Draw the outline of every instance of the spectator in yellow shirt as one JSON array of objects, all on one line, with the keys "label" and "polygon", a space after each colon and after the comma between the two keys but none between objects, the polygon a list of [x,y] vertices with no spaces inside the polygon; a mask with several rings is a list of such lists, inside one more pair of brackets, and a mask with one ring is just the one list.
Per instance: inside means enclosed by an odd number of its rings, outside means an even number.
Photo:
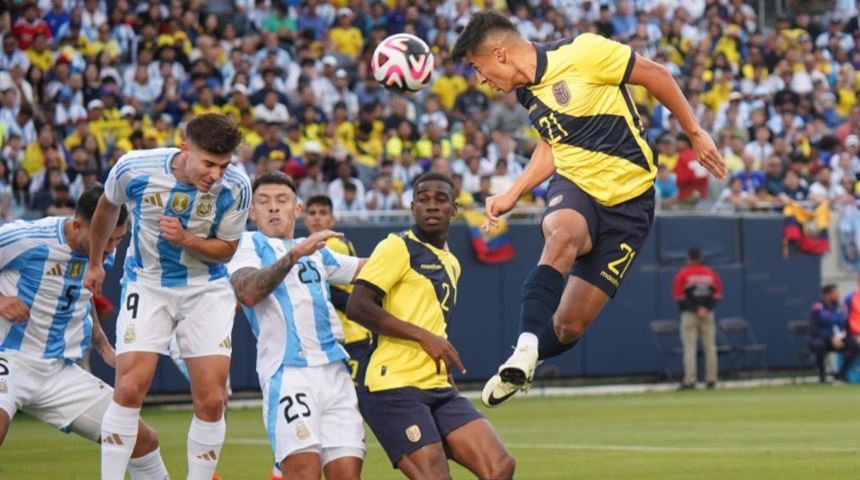
[{"label": "spectator in yellow shirt", "polygon": [[110,37],[110,26],[107,24],[102,24],[98,30],[98,38],[87,45],[86,53],[87,57],[96,58],[104,51],[106,50],[111,60],[115,60],[120,56],[121,52],[120,48],[116,40]]},{"label": "spectator in yellow shirt", "polygon": [[[45,158],[50,148],[59,148],[56,144],[53,128],[49,125],[44,125],[39,132],[38,137],[36,142],[27,146],[21,166],[30,176],[45,168]],[[64,156],[59,154],[60,160],[60,169],[65,170],[66,166]]]},{"label": "spectator in yellow shirt", "polygon": [[48,42],[44,34],[40,33],[35,35],[33,45],[26,53],[28,59],[32,65],[38,67],[42,72],[46,72],[51,69],[55,62],[54,54],[48,47]]},{"label": "spectator in yellow shirt", "polygon": [[360,30],[351,24],[354,18],[353,13],[348,7],[342,7],[337,12],[337,16],[336,25],[328,31],[328,39],[333,50],[339,54],[348,57],[352,60],[362,51],[364,41]]},{"label": "spectator in yellow shirt", "polygon": [[468,86],[466,79],[455,71],[456,64],[450,59],[446,59],[444,65],[444,73],[435,79],[431,91],[438,96],[442,105],[446,111],[451,111],[455,103],[457,96],[467,90]]},{"label": "spectator in yellow shirt", "polygon": [[191,109],[193,116],[198,116],[209,113],[223,114],[222,108],[214,103],[214,94],[211,88],[207,86],[202,89],[199,94],[198,102],[192,105]]}]

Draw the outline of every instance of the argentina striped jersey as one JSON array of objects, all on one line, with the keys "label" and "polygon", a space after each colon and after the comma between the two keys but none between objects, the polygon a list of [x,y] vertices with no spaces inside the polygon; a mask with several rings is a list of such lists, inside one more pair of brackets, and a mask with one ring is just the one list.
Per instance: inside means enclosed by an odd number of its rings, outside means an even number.
[{"label": "argentina striped jersey", "polygon": [[[347,284],[351,282],[358,267],[358,259],[333,252],[326,247],[311,255],[301,258],[293,267],[279,286],[268,296],[252,308],[243,307],[246,316],[257,339],[257,371],[261,382],[271,377],[281,365],[298,367],[323,365],[348,359],[348,355],[339,342],[343,339],[342,327],[336,311],[330,300],[329,284]],[[259,232],[244,232],[237,251],[228,267],[231,274],[243,268],[249,267],[258,269],[270,266],[287,253],[290,248],[303,239],[286,240],[270,238]]]},{"label": "argentina striped jersey", "polygon": [[[11,297],[17,297],[29,307],[30,319],[23,323],[13,323],[0,316],[0,351],[9,350],[18,351],[34,358],[79,360],[87,350],[91,339],[92,326],[91,311],[91,294],[82,284],[88,263],[88,255],[74,252],[66,242],[63,228],[66,217],[49,217],[33,222],[18,221],[0,226],[0,295]],[[111,256],[106,266],[113,264]]]},{"label": "argentina striped jersey", "polygon": [[168,288],[199,285],[225,277],[228,272],[223,264],[205,262],[196,258],[182,248],[172,244],[162,237],[158,223],[162,216],[177,217],[187,232],[202,238],[217,238],[228,241],[238,240],[244,230],[251,199],[251,188],[249,179],[242,170],[230,164],[220,180],[213,185],[209,192],[200,192],[194,186],[181,183],[172,173],[171,162],[181,150],[174,148],[131,151],[120,158],[112,169],[105,184],[105,196],[114,204],[128,204],[131,214],[131,239],[126,255],[124,270],[124,281],[138,280]]}]

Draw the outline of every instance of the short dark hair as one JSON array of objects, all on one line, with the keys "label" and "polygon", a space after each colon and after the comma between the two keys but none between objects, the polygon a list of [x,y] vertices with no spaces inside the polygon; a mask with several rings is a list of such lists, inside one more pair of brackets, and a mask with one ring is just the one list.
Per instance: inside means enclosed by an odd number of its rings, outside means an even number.
[{"label": "short dark hair", "polygon": [[837,285],[835,284],[825,284],[821,289],[822,296],[825,296],[837,289]]},{"label": "short dark hair", "polygon": [[[100,198],[103,194],[104,188],[98,184],[85,190],[81,195],[77,201],[75,212],[75,217],[84,220],[88,223],[91,222]],[[125,204],[120,206],[120,211],[117,223],[117,227],[124,224],[128,221],[128,210]]]},{"label": "short dark hair", "polygon": [[284,185],[291,189],[294,193],[298,193],[294,181],[283,173],[279,171],[265,173],[256,178],[253,184],[252,193],[255,193],[260,186],[268,184]]},{"label": "short dark hair", "polygon": [[690,261],[699,262],[702,260],[702,255],[700,249],[697,247],[693,247],[687,250],[687,256]]},{"label": "short dark hair", "polygon": [[448,184],[454,191],[455,187],[453,181],[450,177],[444,174],[437,172],[427,172],[420,175],[413,180],[412,185],[413,190],[416,190],[420,184],[425,182],[432,181],[440,181]]},{"label": "short dark hair", "polygon": [[232,153],[243,140],[243,135],[231,118],[222,114],[208,113],[193,118],[186,127],[186,138],[196,146],[212,154],[221,155]]},{"label": "short dark hair", "polygon": [[485,11],[474,14],[457,39],[451,53],[453,60],[458,61],[479,47],[486,39],[489,34],[494,31],[508,31],[514,33],[518,32],[516,28],[510,20],[502,14],[495,11]]},{"label": "short dark hair", "polygon": [[312,206],[317,205],[321,206],[328,207],[330,211],[333,211],[333,203],[331,199],[326,195],[316,195],[309,198],[305,203],[305,207],[309,208]]}]

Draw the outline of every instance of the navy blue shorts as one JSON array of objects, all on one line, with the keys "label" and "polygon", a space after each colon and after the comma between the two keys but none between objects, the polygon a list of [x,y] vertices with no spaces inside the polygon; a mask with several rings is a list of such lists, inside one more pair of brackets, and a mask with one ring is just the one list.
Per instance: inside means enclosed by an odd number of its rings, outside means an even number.
[{"label": "navy blue shorts", "polygon": [[364,383],[365,372],[371,351],[371,339],[367,339],[345,344],[344,347],[350,356],[348,363],[351,377],[357,389],[365,388]]},{"label": "navy blue shorts", "polygon": [[653,187],[638,197],[611,207],[603,206],[573,182],[562,176],[555,174],[550,181],[548,192],[548,206],[544,213],[544,219],[548,214],[561,209],[572,209],[581,214],[587,222],[592,243],[591,251],[577,258],[570,273],[599,288],[613,298],[637,253],[644,243],[653,223],[655,204]]},{"label": "navy blue shorts", "polygon": [[358,396],[360,411],[365,421],[371,428],[395,468],[403,456],[427,445],[439,442],[459,427],[483,417],[471,403],[452,388],[424,390],[412,387],[407,387],[374,392],[360,391]]}]

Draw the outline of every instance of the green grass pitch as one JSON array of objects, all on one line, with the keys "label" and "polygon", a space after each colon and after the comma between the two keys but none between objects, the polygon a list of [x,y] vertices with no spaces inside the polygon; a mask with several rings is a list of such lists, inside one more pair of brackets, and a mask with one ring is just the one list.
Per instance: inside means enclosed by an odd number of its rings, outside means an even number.
[{"label": "green grass pitch", "polygon": [[[856,386],[808,386],[660,393],[612,396],[540,398],[534,395],[512,401],[498,409],[485,411],[517,459],[517,479],[758,479],[860,479],[860,416],[857,408],[860,391]],[[59,479],[98,479],[98,446],[71,435],[64,435],[22,414],[13,423],[5,444],[0,449],[0,480]],[[227,420],[228,432],[218,471],[224,480],[266,479],[271,460],[259,409],[230,409]],[[159,431],[163,456],[174,480],[185,477],[185,440],[191,412],[150,408],[144,410],[145,419]],[[362,477],[368,479],[402,478],[389,464],[372,435],[368,434],[369,449]],[[452,465],[452,478],[472,478],[466,471]]]}]

